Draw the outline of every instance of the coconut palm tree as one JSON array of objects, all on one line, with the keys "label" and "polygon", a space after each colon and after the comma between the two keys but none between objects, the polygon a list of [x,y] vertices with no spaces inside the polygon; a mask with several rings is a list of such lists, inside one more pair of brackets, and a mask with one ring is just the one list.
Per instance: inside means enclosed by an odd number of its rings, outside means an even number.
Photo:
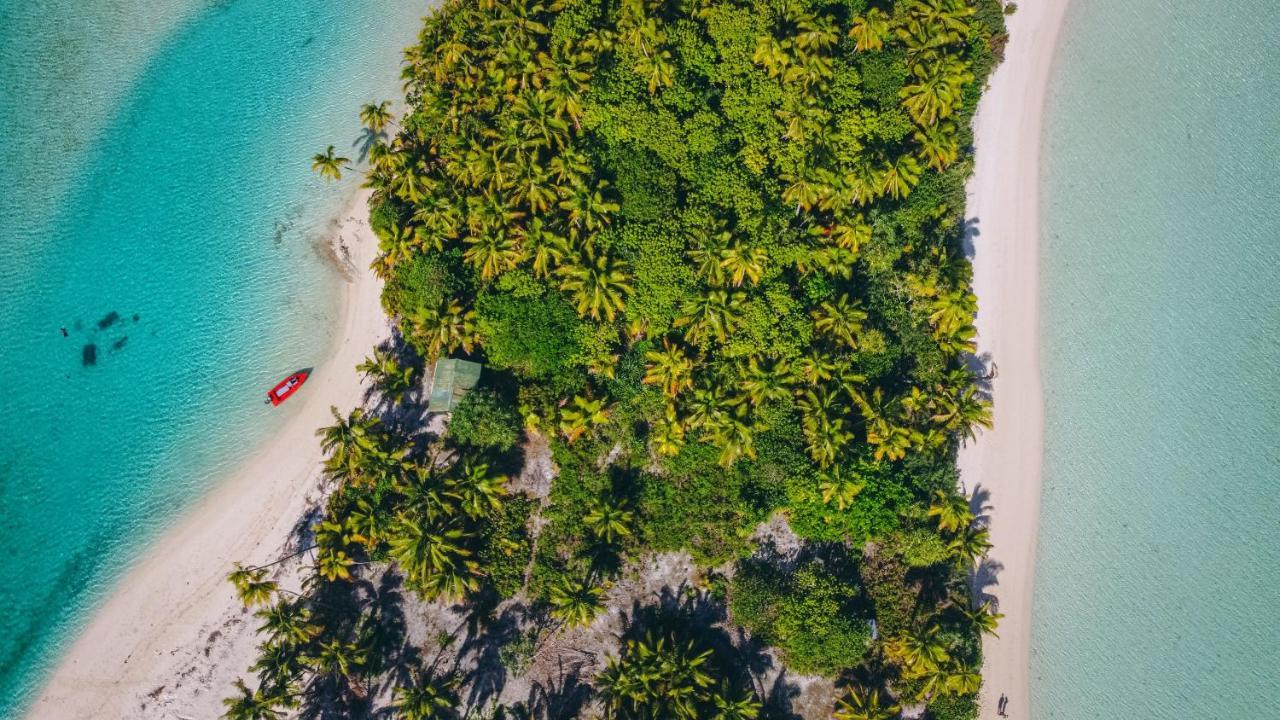
[{"label": "coconut palm tree", "polygon": [[700,296],[684,300],[680,308],[681,316],[674,321],[674,327],[690,327],[685,336],[691,341],[701,344],[712,339],[723,343],[741,322],[742,294],[713,288]]},{"label": "coconut palm tree", "polygon": [[843,512],[849,507],[865,487],[865,482],[844,476],[841,468],[837,466],[821,473],[819,485],[823,502],[829,505],[834,502],[837,510]]},{"label": "coconut palm tree", "polygon": [[364,360],[356,369],[365,376],[373,378],[375,386],[382,395],[396,404],[400,403],[405,393],[414,386],[415,367],[409,366],[402,367],[391,352],[375,348],[373,356]]},{"label": "coconut palm tree", "polygon": [[410,334],[413,339],[422,344],[428,361],[433,362],[442,355],[451,353],[460,348],[469,353],[473,351],[473,346],[476,339],[475,312],[465,308],[456,300],[443,300],[441,304],[433,308],[421,308],[409,318]]},{"label": "coconut palm tree", "polygon": [[868,9],[863,15],[855,17],[852,22],[849,37],[855,40],[855,49],[860,52],[881,49],[884,45],[884,41],[890,36],[890,19],[881,9],[872,7]]},{"label": "coconut palm tree", "polygon": [[255,616],[261,618],[263,623],[257,632],[267,634],[271,640],[292,644],[304,643],[312,638],[319,632],[320,628],[311,622],[311,614],[301,600],[278,599],[274,604],[255,612]]},{"label": "coconut palm tree", "polygon": [[882,193],[896,199],[901,199],[907,196],[918,182],[922,171],[920,165],[913,156],[905,154],[887,162],[883,167],[880,176]]},{"label": "coconut palm tree", "polygon": [[604,589],[593,583],[589,577],[572,577],[565,574],[549,590],[548,599],[551,605],[551,615],[570,627],[579,627],[589,625],[603,609]]},{"label": "coconut palm tree", "polygon": [[335,638],[319,642],[314,654],[305,657],[305,661],[310,665],[318,676],[325,677],[348,686],[357,697],[364,697],[366,693],[360,675],[368,662],[368,652],[355,643]]},{"label": "coconut palm tree", "polygon": [[927,671],[938,669],[951,658],[937,625],[930,625],[918,631],[909,632],[893,643],[894,650],[901,659],[906,670],[910,673],[918,676]]},{"label": "coconut palm tree", "polygon": [[919,147],[919,152],[926,165],[935,170],[941,172],[957,160],[959,156],[958,130],[955,124],[949,121],[943,121],[933,126],[919,129],[912,135]]},{"label": "coconut palm tree", "polygon": [[856,301],[851,300],[847,294],[842,294],[834,301],[823,301],[816,310],[811,312],[815,329],[821,334],[831,338],[851,349],[856,349],[858,345],[857,337],[862,331],[862,324],[868,317],[867,313],[860,308]]},{"label": "coconut palm tree", "polygon": [[633,291],[627,263],[601,255],[592,259],[589,255],[583,264],[562,267],[559,272],[562,277],[560,289],[571,294],[579,315],[596,320],[603,318],[610,322],[625,308],[626,299]]},{"label": "coconut palm tree", "polygon": [[894,720],[901,712],[901,707],[890,699],[886,700],[885,695],[880,688],[851,687],[845,696],[838,701],[836,710],[833,715],[833,720]]},{"label": "coconut palm tree", "polygon": [[361,122],[372,132],[376,135],[381,133],[392,120],[389,100],[384,102],[366,104],[361,107],[359,115]]},{"label": "coconut palm tree", "polygon": [[633,514],[624,503],[612,498],[597,498],[588,507],[588,512],[583,517],[583,523],[594,536],[604,542],[611,545],[622,539],[631,535],[630,527],[634,518]]},{"label": "coconut palm tree", "polygon": [[468,236],[463,242],[468,246],[463,255],[464,260],[479,271],[482,279],[490,280],[509,270],[515,269],[524,257],[516,238],[499,229],[493,229],[478,235]]},{"label": "coconut palm tree", "polygon": [[963,529],[951,540],[948,547],[956,556],[959,560],[969,565],[987,554],[992,545],[989,539],[989,531],[984,527],[972,525]]},{"label": "coconut palm tree", "polygon": [[949,533],[954,533],[967,526],[973,521],[974,517],[970,509],[968,499],[963,495],[956,493],[949,493],[944,490],[937,490],[934,495],[934,499],[927,512],[928,517],[936,518],[939,529]]},{"label": "coconut palm tree", "polygon": [[728,681],[722,679],[719,691],[713,696],[714,710],[710,716],[710,720],[756,720],[759,716],[762,705],[750,689],[736,690],[729,685]]},{"label": "coconut palm tree", "polygon": [[233,682],[238,694],[234,696],[222,699],[222,703],[226,710],[222,717],[226,720],[277,720],[285,717],[284,713],[277,708],[278,703],[276,698],[265,695],[260,691],[250,691],[240,678]]},{"label": "coconut palm tree", "polygon": [[227,578],[235,588],[238,598],[243,602],[246,608],[266,603],[274,596],[278,589],[277,581],[267,579],[267,569],[262,567],[246,567],[240,563],[236,563],[232,572],[228,574]]},{"label": "coconut palm tree", "polygon": [[448,480],[445,495],[457,501],[458,505],[465,514],[474,519],[480,519],[501,508],[501,498],[507,494],[506,484],[508,480],[507,476],[490,474],[488,464],[466,459],[462,464],[456,475]]},{"label": "coconut palm tree", "polygon": [[715,681],[704,668],[711,655],[711,650],[699,651],[693,641],[682,642],[672,634],[658,636],[650,632],[639,640],[626,640],[621,657],[611,659],[605,670],[597,676],[596,683],[602,694],[609,717],[670,718],[681,720],[696,720]]},{"label": "coconut palm tree", "polygon": [[329,145],[325,152],[313,156],[312,170],[317,172],[323,177],[336,181],[341,179],[343,169],[351,169],[346,165],[350,162],[349,158],[335,155],[335,146]]},{"label": "coconut palm tree", "polygon": [[[395,559],[411,584],[432,598],[443,593],[456,599],[462,595],[458,590],[475,589],[478,585],[473,576],[479,572],[479,564],[469,558],[473,553],[464,545],[472,536],[459,527],[426,523],[409,517],[401,516],[396,523],[389,541],[390,556]],[[448,581],[442,586],[439,582],[442,578]]]},{"label": "coconut palm tree", "polygon": [[455,692],[458,681],[454,678],[437,678],[421,673],[415,672],[412,684],[395,687],[393,705],[399,712],[403,720],[444,720],[453,716],[453,709],[459,704]]},{"label": "coconut palm tree", "polygon": [[944,682],[944,689],[948,694],[961,695],[974,695],[981,689],[982,681],[982,676],[976,669],[962,665],[958,665],[949,672]]},{"label": "coconut palm tree", "polygon": [[728,272],[734,286],[741,286],[745,279],[750,279],[752,285],[760,281],[768,255],[767,251],[762,247],[735,243],[721,252],[720,266]]},{"label": "coconut palm tree", "polygon": [[981,633],[998,637],[996,631],[999,621],[1004,615],[995,611],[990,601],[984,601],[980,606],[966,610],[962,605],[961,611],[965,618]]},{"label": "coconut palm tree", "polygon": [[569,406],[560,411],[560,428],[570,442],[574,441],[586,431],[603,426],[609,422],[608,411],[604,405],[604,401],[575,395]]},{"label": "coconut palm tree", "polygon": [[334,424],[316,431],[321,440],[321,446],[327,457],[325,464],[327,471],[334,476],[347,479],[353,478],[359,474],[367,454],[376,448],[376,438],[374,434],[380,423],[380,419],[375,416],[366,417],[363,408],[354,408],[344,419],[335,406],[331,406],[330,411],[334,418]]},{"label": "coconut palm tree", "polygon": [[303,662],[303,645],[293,643],[278,639],[268,641],[258,646],[259,656],[249,669],[259,675],[259,693],[272,701],[273,705],[292,707],[296,705],[296,687],[306,668]]},{"label": "coconut palm tree", "polygon": [[642,382],[660,386],[668,397],[675,397],[683,389],[691,388],[693,384],[693,361],[687,357],[683,349],[677,345],[673,345],[669,340],[663,339],[663,352],[651,351],[645,352],[645,357],[649,362]]}]

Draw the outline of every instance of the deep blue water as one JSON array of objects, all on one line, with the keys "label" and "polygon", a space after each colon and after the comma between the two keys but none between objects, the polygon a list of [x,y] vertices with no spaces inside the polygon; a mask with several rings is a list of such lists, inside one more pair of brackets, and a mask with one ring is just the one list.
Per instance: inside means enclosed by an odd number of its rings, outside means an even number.
[{"label": "deep blue water", "polygon": [[360,103],[399,98],[399,51],[412,41],[427,4],[405,0],[104,0],[100,2],[0,0],[0,250],[0,376],[5,384],[0,433],[0,578],[0,718],[17,714],[95,602],[155,535],[243,459],[290,411],[261,405],[261,392],[291,370],[323,364],[331,338],[339,277],[324,258],[330,227],[356,182],[326,185],[310,172],[310,155],[331,143],[358,158]]}]

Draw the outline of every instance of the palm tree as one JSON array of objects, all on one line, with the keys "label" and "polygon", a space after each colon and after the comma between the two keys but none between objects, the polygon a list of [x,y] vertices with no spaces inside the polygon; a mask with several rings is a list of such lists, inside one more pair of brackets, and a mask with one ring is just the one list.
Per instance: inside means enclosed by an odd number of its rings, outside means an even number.
[{"label": "palm tree", "polygon": [[835,302],[825,301],[815,310],[811,312],[815,330],[822,334],[830,337],[852,349],[857,349],[857,337],[862,331],[862,324],[868,316],[855,301],[851,301],[847,295],[841,294]]},{"label": "palm tree", "polygon": [[243,602],[246,608],[265,603],[269,601],[278,589],[278,583],[273,580],[266,580],[267,570],[261,567],[248,567],[236,562],[232,572],[228,574],[227,578],[235,588],[238,598]]},{"label": "palm tree", "polygon": [[752,356],[745,366],[739,366],[738,388],[746,395],[753,406],[771,402],[786,402],[792,395],[791,383],[793,379],[790,366],[785,360],[781,360],[770,366],[762,366],[757,357]]},{"label": "palm tree", "polygon": [[576,229],[590,231],[598,231],[608,224],[610,215],[618,211],[620,206],[616,203],[605,200],[601,191],[609,184],[601,180],[594,191],[584,185],[571,190],[559,206],[567,212],[569,223]]},{"label": "palm tree", "polygon": [[714,289],[698,297],[688,299],[683,302],[680,308],[681,316],[674,321],[674,327],[689,326],[687,334],[688,339],[696,343],[702,343],[712,338],[723,343],[729,334],[736,328],[741,320],[742,297],[740,293]]},{"label": "palm tree", "polygon": [[361,122],[372,132],[376,135],[381,133],[388,124],[392,122],[392,115],[389,101],[385,101],[375,104],[366,104],[362,106],[359,115]]},{"label": "palm tree", "polygon": [[953,533],[968,526],[973,521],[973,515],[969,507],[968,499],[964,496],[957,493],[949,493],[943,490],[937,490],[934,495],[934,500],[927,512],[928,516],[936,518],[940,530]]},{"label": "palm tree", "polygon": [[603,317],[610,322],[614,321],[616,314],[624,309],[627,298],[633,291],[626,263],[622,261],[615,261],[603,255],[593,259],[588,257],[583,265],[562,267],[560,271],[562,276],[561,289],[572,294],[578,314],[599,321]]},{"label": "palm tree", "polygon": [[886,700],[883,692],[878,688],[852,687],[846,696],[838,701],[837,708],[833,715],[833,720],[892,720],[900,714],[902,708],[891,700]]},{"label": "palm tree", "polygon": [[583,518],[583,522],[592,533],[599,539],[608,544],[613,544],[622,538],[631,536],[630,526],[633,520],[633,513],[623,504],[610,498],[597,499],[590,504],[587,514]]},{"label": "palm tree", "polygon": [[712,650],[698,652],[692,640],[682,643],[672,635],[655,636],[651,631],[641,639],[626,641],[621,657],[612,659],[604,671],[595,680],[603,696],[608,717],[673,718],[680,720],[698,720],[701,705],[707,701],[713,679],[703,667],[711,656]]},{"label": "palm tree", "polygon": [[727,681],[722,680],[719,692],[714,695],[714,711],[710,716],[710,720],[755,720],[759,715],[762,705],[750,689],[734,690]]},{"label": "palm tree", "polygon": [[967,610],[962,608],[961,612],[970,623],[981,633],[998,637],[996,631],[999,621],[1004,615],[995,611],[990,601],[984,601],[980,606]]},{"label": "palm tree", "polygon": [[324,153],[313,155],[312,169],[327,179],[340,180],[343,168],[350,169],[346,164],[350,162],[349,158],[335,155],[335,147],[331,144]]},{"label": "palm tree", "polygon": [[849,36],[855,40],[855,50],[860,51],[877,50],[882,48],[885,40],[889,35],[889,18],[880,8],[869,8],[864,15],[855,17],[852,22]]},{"label": "palm tree", "polygon": [[725,270],[729,272],[734,286],[741,286],[745,279],[750,279],[753,284],[759,282],[763,272],[764,266],[768,259],[768,254],[764,247],[735,244],[722,251],[720,265]]},{"label": "palm tree", "polygon": [[[427,524],[412,518],[401,516],[396,524],[389,542],[390,554],[398,563],[410,582],[421,589],[434,587],[434,578],[448,570],[461,569],[472,575],[479,570],[478,564],[469,558],[472,553],[462,544],[472,537],[460,528]],[[464,582],[464,587],[473,584]]]},{"label": "palm tree", "polygon": [[837,466],[820,474],[819,488],[822,494],[823,503],[830,505],[834,501],[838,511],[843,512],[849,507],[865,487],[866,483],[853,479],[844,477],[840,468]]},{"label": "palm tree", "polygon": [[603,608],[604,589],[590,581],[590,577],[578,577],[562,576],[560,580],[549,589],[548,599],[552,607],[550,614],[570,627],[579,627],[589,625]]},{"label": "palm tree", "polygon": [[919,145],[920,154],[928,166],[935,170],[940,172],[953,163],[959,156],[959,143],[957,139],[958,131],[954,122],[941,122],[934,126],[918,129],[912,136]]},{"label": "palm tree", "polygon": [[684,437],[685,433],[683,424],[679,421],[674,405],[668,404],[665,409],[664,417],[653,424],[652,429],[651,440],[653,447],[660,455],[669,456],[676,456],[685,443]]},{"label": "palm tree", "polygon": [[897,199],[902,199],[908,195],[919,180],[921,173],[921,168],[913,156],[904,154],[889,162],[882,168],[881,176],[881,189],[883,193]]},{"label": "palm tree", "polygon": [[457,476],[450,479],[447,485],[446,495],[456,500],[464,513],[474,519],[478,519],[501,508],[501,498],[507,494],[506,485],[508,478],[502,475],[490,475],[488,464],[474,462],[468,458],[463,463]]},{"label": "palm tree", "polygon": [[463,256],[465,261],[477,269],[483,279],[490,280],[505,272],[518,266],[523,256],[516,239],[500,229],[492,229],[479,235],[468,236],[464,241],[468,247]]},{"label": "palm tree", "polygon": [[960,664],[949,672],[944,683],[945,691],[950,694],[959,695],[974,695],[981,689],[982,677],[980,673],[973,668]]},{"label": "palm tree", "polygon": [[260,691],[250,691],[242,680],[238,678],[234,683],[238,693],[235,697],[223,698],[222,703],[226,710],[222,717],[226,720],[276,720],[284,717],[284,713],[276,709],[278,703],[276,698],[266,696]]},{"label": "palm tree", "polygon": [[663,339],[663,352],[650,351],[645,353],[645,357],[651,364],[647,365],[643,383],[659,385],[667,396],[674,397],[683,389],[692,387],[693,381],[692,377],[693,363],[678,345],[672,345],[669,340]]},{"label": "palm tree", "polygon": [[359,680],[359,675],[368,661],[368,653],[355,643],[335,638],[330,640],[320,642],[315,654],[305,658],[318,675],[348,684],[358,697],[365,697],[364,684]]},{"label": "palm tree", "polygon": [[298,600],[293,601],[281,599],[270,606],[259,610],[254,614],[264,621],[258,632],[267,634],[271,639],[291,644],[303,643],[315,636],[321,628],[310,622],[311,612]]},{"label": "palm tree", "polygon": [[905,668],[912,675],[919,676],[928,671],[938,669],[951,658],[937,626],[929,625],[921,631],[909,632],[894,643],[894,649],[902,660]]},{"label": "palm tree", "polygon": [[396,686],[394,693],[395,700],[393,704],[404,720],[441,720],[452,717],[452,710],[457,706],[458,700],[455,693],[457,682],[455,678],[441,679],[415,672],[412,684]]},{"label": "palm tree", "polygon": [[303,646],[282,640],[271,640],[258,646],[259,656],[249,669],[257,673],[260,681],[258,693],[273,700],[275,705],[290,707],[295,704],[294,696],[298,679],[303,675],[305,669],[302,656]]},{"label": "palm tree", "polygon": [[367,358],[355,369],[364,375],[373,377],[375,386],[382,394],[396,404],[400,403],[405,393],[413,387],[414,368],[410,366],[402,367],[391,352],[376,348],[372,358]]},{"label": "palm tree", "polygon": [[972,525],[963,529],[949,543],[948,548],[956,554],[957,558],[967,564],[971,564],[981,557],[985,556],[992,546],[989,537],[989,531],[984,527]]},{"label": "palm tree", "polygon": [[560,428],[571,443],[588,430],[607,424],[609,419],[603,400],[597,400],[581,396],[575,396],[571,402],[570,407],[560,410]]},{"label": "palm tree", "polygon": [[915,63],[912,67],[914,81],[903,87],[900,93],[904,107],[918,125],[928,127],[949,116],[962,99],[964,87],[973,82],[974,76],[969,72],[967,63],[947,57],[943,59]]},{"label": "palm tree", "polygon": [[380,419],[375,416],[366,418],[363,408],[354,408],[345,419],[339,413],[335,406],[331,406],[331,413],[335,419],[335,424],[315,431],[321,439],[322,450],[327,454],[326,469],[332,474],[349,479],[357,475],[363,463],[365,455],[375,447],[375,440],[372,433],[380,423]]},{"label": "palm tree", "polygon": [[434,308],[421,308],[409,318],[410,336],[423,344],[428,362],[434,362],[440,355],[451,353],[459,348],[469,353],[473,351],[473,345],[476,338],[475,312],[464,308],[459,302],[445,299],[440,305]]}]

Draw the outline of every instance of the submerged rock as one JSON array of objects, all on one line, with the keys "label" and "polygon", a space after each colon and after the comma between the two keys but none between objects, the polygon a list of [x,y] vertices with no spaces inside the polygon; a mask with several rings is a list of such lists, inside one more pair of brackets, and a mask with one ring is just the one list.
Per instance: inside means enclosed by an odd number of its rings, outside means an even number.
[{"label": "submerged rock", "polygon": [[117,322],[120,318],[119,312],[112,311],[98,321],[97,325],[100,330],[107,329]]}]

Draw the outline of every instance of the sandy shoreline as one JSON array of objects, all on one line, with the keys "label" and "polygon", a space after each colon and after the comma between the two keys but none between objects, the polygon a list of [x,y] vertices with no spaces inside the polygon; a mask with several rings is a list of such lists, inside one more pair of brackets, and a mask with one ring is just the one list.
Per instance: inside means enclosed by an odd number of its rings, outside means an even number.
[{"label": "sandy shoreline", "polygon": [[975,119],[976,167],[968,188],[967,213],[974,237],[974,290],[979,299],[978,355],[999,368],[993,381],[995,426],[961,451],[959,461],[962,478],[970,491],[980,490],[994,546],[989,557],[989,582],[983,590],[995,599],[1003,615],[998,637],[984,640],[984,683],[981,719],[997,718],[996,703],[1001,694],[1008,695],[1008,717],[1029,718],[1029,668],[1035,551],[1038,528],[1043,444],[1043,405],[1039,359],[1039,218],[1040,152],[1044,110],[1053,57],[1067,8],[1067,0],[1023,0],[1008,21],[1010,37],[1004,61],[991,78]]},{"label": "sandy shoreline", "polygon": [[[63,720],[126,718],[211,718],[221,716],[221,700],[254,659],[256,619],[243,611],[225,577],[234,562],[262,563],[286,553],[296,524],[310,506],[321,500],[319,465],[321,453],[315,430],[329,423],[331,404],[345,411],[360,403],[365,388],[354,368],[390,331],[380,301],[381,284],[368,269],[377,251],[377,241],[367,223],[369,191],[361,190],[343,211],[333,232],[349,252],[352,269],[339,304],[341,321],[331,356],[318,367],[298,398],[302,403],[279,431],[239,469],[158,540],[118,584],[62,658],[35,700],[27,717]],[[296,564],[286,563],[278,572],[289,573]]]}]

